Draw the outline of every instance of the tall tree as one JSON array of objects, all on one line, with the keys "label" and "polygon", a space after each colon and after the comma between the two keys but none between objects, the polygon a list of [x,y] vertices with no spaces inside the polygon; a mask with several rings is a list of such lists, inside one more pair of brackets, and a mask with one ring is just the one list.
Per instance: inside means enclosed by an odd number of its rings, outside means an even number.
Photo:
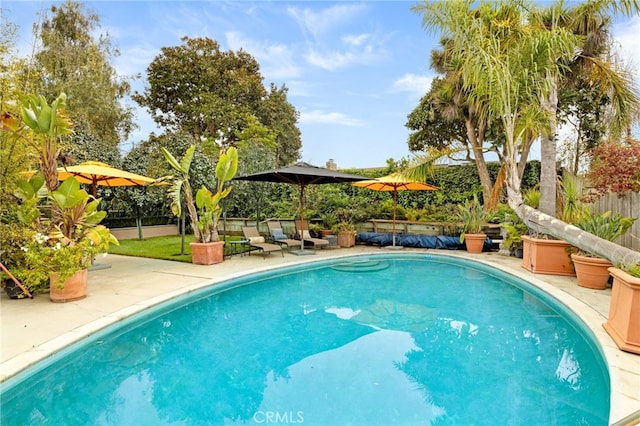
[{"label": "tall tree", "polygon": [[557,156],[558,110],[561,87],[569,87],[582,77],[586,77],[591,87],[598,88],[599,96],[606,94],[611,100],[611,106],[615,112],[611,117],[609,124],[612,131],[619,134],[620,130],[627,128],[637,112],[638,98],[629,75],[613,63],[609,62],[611,41],[608,33],[611,21],[611,15],[619,13],[629,15],[638,13],[639,5],[636,0],[600,0],[584,2],[566,10],[562,1],[557,1],[547,7],[540,10],[533,8],[529,16],[530,22],[539,29],[545,29],[553,33],[561,28],[577,35],[575,49],[577,53],[570,58],[561,57],[555,58],[559,66],[547,69],[546,82],[549,89],[540,94],[540,102],[549,117],[549,129],[541,134],[541,155],[540,210],[552,216],[556,214],[556,193],[557,179],[556,164]]},{"label": "tall tree", "polygon": [[[504,168],[500,170],[494,182],[489,173],[485,156],[490,152],[500,159],[506,154],[500,121],[490,115],[486,99],[474,95],[474,89],[465,84],[464,77],[459,68],[460,64],[456,60],[451,51],[453,41],[444,37],[441,41],[442,49],[431,52],[431,67],[444,77],[433,80],[431,89],[412,113],[406,125],[415,132],[409,135],[409,144],[429,146],[427,156],[418,156],[419,164],[408,171],[409,175],[428,166],[441,158],[446,156],[454,160],[475,163],[482,187],[483,197],[486,208],[490,209],[496,206],[502,196],[506,174]],[[518,168],[521,177],[523,175],[529,151],[536,135],[530,131],[523,140],[519,148],[521,153]],[[499,23],[488,20],[486,24],[491,32],[494,25],[499,32]]]},{"label": "tall tree", "polygon": [[[58,5],[54,4],[35,30],[35,34],[40,43],[35,55],[33,66],[41,73],[38,85],[33,90],[37,93],[41,93],[47,98],[52,98],[63,92],[67,94],[67,104],[72,120],[78,129],[77,136],[82,149],[75,149],[74,154],[79,160],[86,159],[95,160],[100,153],[106,152],[110,158],[118,154],[118,144],[126,139],[134,126],[132,110],[121,103],[122,99],[130,93],[129,79],[118,76],[110,61],[120,53],[112,45],[108,33],[101,34],[96,39],[94,35],[99,29],[99,17],[81,4],[71,0]],[[86,158],[87,144],[91,145],[92,158]]]},{"label": "tall tree", "polygon": [[279,167],[293,163],[299,159],[301,146],[301,133],[296,124],[299,117],[298,111],[288,102],[287,97],[288,89],[284,86],[278,88],[271,82],[270,90],[267,96],[261,104],[258,116],[263,124],[276,133],[276,139],[277,145],[275,149],[276,162],[275,167]]},{"label": "tall tree", "polygon": [[132,98],[142,106],[147,108],[155,122],[171,131],[186,131],[196,140],[209,139],[222,146],[229,146],[236,142],[236,132],[242,130],[246,125],[245,120],[248,116],[255,115],[262,100],[266,95],[257,61],[242,49],[237,52],[222,50],[218,42],[207,38],[194,38],[184,37],[180,46],[162,48],[161,53],[152,62],[147,69],[147,77],[148,85],[142,93],[136,92]]},{"label": "tall tree", "polygon": [[[567,62],[572,59],[579,39],[560,25],[555,25],[549,28],[527,24],[525,11],[534,9],[532,4],[492,3],[481,3],[472,11],[472,1],[451,3],[425,3],[415,7],[423,13],[423,23],[428,29],[441,31],[452,40],[451,51],[457,61],[465,83],[472,91],[473,96],[487,99],[490,114],[502,120],[504,128],[506,155],[503,160],[506,167],[508,203],[531,229],[561,238],[582,249],[606,258],[616,265],[631,265],[640,264],[640,254],[597,237],[525,205],[520,190],[520,180],[517,171],[517,149],[526,131],[535,123],[542,123],[541,117],[550,121],[548,105],[542,106],[540,100],[550,100],[549,92],[557,89],[557,76],[562,62]],[[487,21],[500,22],[501,31],[488,31]]]},{"label": "tall tree", "polygon": [[[0,56],[2,60],[2,72],[0,72],[0,121],[2,129],[9,124],[5,121],[20,117],[20,103],[16,101],[26,96],[25,88],[27,84],[27,76],[24,72],[27,68],[27,63],[25,59],[16,57],[14,53],[17,26],[7,21],[0,9]],[[12,177],[26,168],[33,168],[37,166],[34,160],[35,156],[31,155],[27,145],[21,140],[20,135],[13,132],[1,131],[0,136],[0,196],[4,202],[10,197],[14,190]]]}]

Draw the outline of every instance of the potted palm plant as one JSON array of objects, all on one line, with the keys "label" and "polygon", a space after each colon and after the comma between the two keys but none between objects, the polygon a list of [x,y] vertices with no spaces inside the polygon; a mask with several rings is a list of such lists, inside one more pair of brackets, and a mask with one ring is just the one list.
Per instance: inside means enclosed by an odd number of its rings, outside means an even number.
[{"label": "potted palm plant", "polygon": [[181,174],[173,179],[173,184],[169,190],[169,195],[172,200],[171,210],[176,216],[181,217],[181,204],[183,192],[189,214],[195,241],[191,243],[192,263],[196,264],[209,265],[222,262],[224,258],[224,241],[220,241],[218,230],[218,225],[222,212],[220,201],[230,194],[232,187],[225,188],[225,184],[233,178],[237,172],[238,160],[236,147],[221,151],[215,171],[217,181],[216,192],[210,190],[203,185],[194,195],[189,182],[189,172],[195,151],[195,145],[190,145],[180,162],[166,149],[162,147],[162,152],[170,165]]},{"label": "potted palm plant", "polygon": [[[606,289],[608,280],[610,275],[608,269],[614,266],[608,260],[583,250],[578,250],[570,255],[575,268],[578,285],[589,288],[596,289]],[[576,222],[575,226],[596,236],[609,241],[613,241],[627,232],[636,220],[628,217],[624,217],[619,214],[612,215],[610,210],[600,215],[595,215],[589,214],[585,215]]]},{"label": "potted palm plant", "polygon": [[18,179],[17,184],[22,201],[17,211],[18,220],[25,225],[25,242],[22,248],[23,256],[14,271],[28,288],[38,288],[48,281],[50,285],[50,300],[60,302],[80,299],[86,296],[87,282],[87,270],[97,253],[106,252],[110,244],[118,244],[117,240],[105,226],[99,224],[107,213],[97,209],[100,201],[81,189],[76,178],[70,178],[59,184],[58,180],[57,159],[60,152],[59,141],[63,136],[73,134],[73,125],[66,115],[66,96],[63,92],[49,104],[44,96],[27,96],[21,106],[22,122],[9,115],[2,120],[2,129],[19,137],[39,155],[39,171],[28,180]]},{"label": "potted palm plant", "polygon": [[487,235],[482,232],[484,223],[488,215],[484,210],[475,193],[473,200],[466,200],[464,204],[458,204],[458,217],[462,223],[460,239],[460,243],[465,243],[468,253],[482,253]]}]

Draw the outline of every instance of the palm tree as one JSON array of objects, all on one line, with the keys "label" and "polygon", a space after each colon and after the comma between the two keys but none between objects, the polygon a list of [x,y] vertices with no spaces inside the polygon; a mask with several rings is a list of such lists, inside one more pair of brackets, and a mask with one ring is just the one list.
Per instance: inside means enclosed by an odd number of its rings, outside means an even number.
[{"label": "palm tree", "polygon": [[530,229],[561,238],[582,249],[604,257],[618,265],[631,265],[640,264],[640,253],[630,250],[594,236],[524,204],[520,188],[521,184],[517,167],[519,148],[525,135],[533,129],[551,129],[553,125],[548,125],[556,118],[550,115],[549,105],[542,105],[540,99],[553,100],[553,93],[557,93],[557,86],[562,64],[572,60],[580,38],[559,25],[546,27],[526,24],[525,10],[534,10],[532,5],[507,3],[481,3],[475,10],[471,10],[472,1],[451,3],[437,2],[425,2],[413,8],[423,14],[423,25],[430,30],[441,30],[451,41],[451,52],[459,67],[459,71],[472,99],[487,100],[489,114],[503,121],[505,137],[505,155],[502,161],[506,171],[508,203]]},{"label": "palm tree", "polygon": [[632,81],[627,74],[618,69],[610,62],[605,59],[611,43],[607,33],[611,19],[608,13],[615,14],[620,13],[630,15],[639,11],[638,1],[632,0],[626,1],[601,0],[585,2],[570,9],[564,9],[562,1],[557,1],[547,8],[541,10],[531,9],[533,13],[529,14],[532,24],[552,32],[563,28],[578,36],[576,48],[579,52],[571,58],[556,58],[563,67],[556,67],[547,70],[548,90],[542,94],[540,100],[542,108],[549,114],[549,130],[541,134],[541,176],[540,185],[541,199],[540,210],[552,216],[556,214],[556,188],[557,184],[556,155],[558,102],[560,87],[571,85],[581,77],[586,77],[593,87],[597,87],[611,98],[614,111],[611,129],[616,133],[627,127],[634,114],[634,105],[638,105],[638,99],[634,91]]}]

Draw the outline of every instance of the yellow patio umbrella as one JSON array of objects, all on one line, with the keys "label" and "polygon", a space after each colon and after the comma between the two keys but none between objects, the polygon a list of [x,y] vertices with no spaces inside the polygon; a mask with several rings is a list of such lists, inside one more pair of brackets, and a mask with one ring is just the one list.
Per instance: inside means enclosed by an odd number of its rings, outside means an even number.
[{"label": "yellow patio umbrella", "polygon": [[91,189],[91,193],[95,198],[98,185],[114,187],[115,186],[144,186],[157,182],[154,179],[115,168],[105,163],[94,161],[87,161],[77,165],[58,168],[58,180],[64,180],[69,177],[73,176],[81,183],[89,184]]},{"label": "yellow patio umbrella", "polygon": [[392,173],[392,174],[382,177],[370,180],[358,181],[351,185],[371,189],[377,191],[388,191],[393,193],[393,238],[392,246],[393,248],[397,247],[395,238],[396,228],[397,191],[410,190],[437,190],[440,188],[424,183],[408,179],[400,173]]}]

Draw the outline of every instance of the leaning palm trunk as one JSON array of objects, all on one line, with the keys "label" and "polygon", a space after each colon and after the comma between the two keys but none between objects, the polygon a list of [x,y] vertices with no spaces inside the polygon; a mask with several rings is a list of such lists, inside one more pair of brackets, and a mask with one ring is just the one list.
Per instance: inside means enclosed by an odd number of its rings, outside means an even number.
[{"label": "leaning palm trunk", "polygon": [[509,177],[507,191],[509,205],[531,230],[547,234],[563,240],[580,249],[609,260],[613,264],[623,269],[629,266],[640,265],[640,253],[596,236],[567,223],[524,204],[519,188],[519,178],[513,179]]}]

